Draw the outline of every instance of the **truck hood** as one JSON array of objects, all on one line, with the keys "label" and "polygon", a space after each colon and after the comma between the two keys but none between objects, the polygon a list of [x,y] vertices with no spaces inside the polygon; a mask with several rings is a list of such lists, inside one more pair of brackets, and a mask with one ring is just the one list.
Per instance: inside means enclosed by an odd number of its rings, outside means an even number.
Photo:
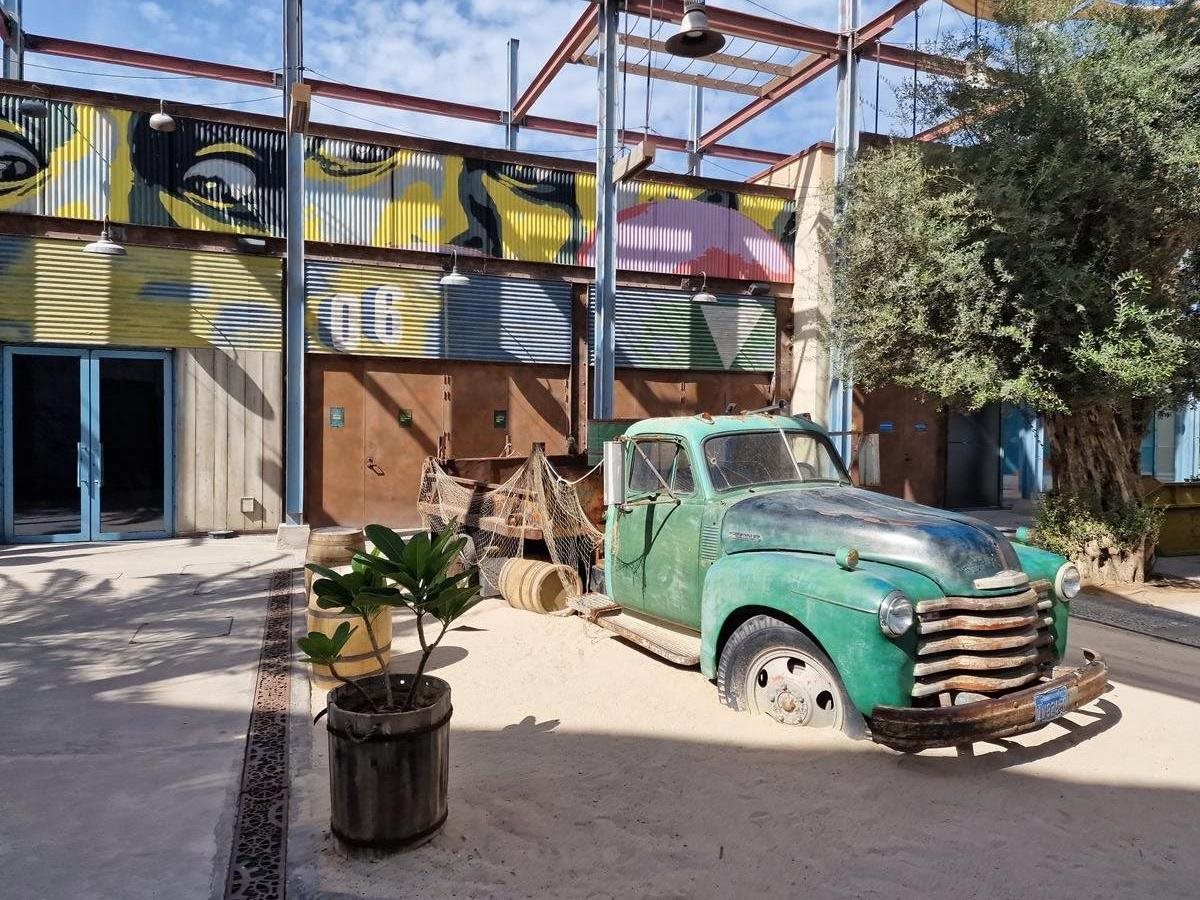
[{"label": "truck hood", "polygon": [[988,524],[957,513],[928,507],[858,488],[834,485],[775,491],[753,495],[730,506],[722,522],[723,549],[729,553],[753,550],[789,550],[833,555],[841,547],[856,548],[861,559],[890,564],[921,573],[935,582],[947,595],[968,596],[984,593],[974,587],[974,580],[1008,570],[1022,570],[1014,548],[1000,532]]}]

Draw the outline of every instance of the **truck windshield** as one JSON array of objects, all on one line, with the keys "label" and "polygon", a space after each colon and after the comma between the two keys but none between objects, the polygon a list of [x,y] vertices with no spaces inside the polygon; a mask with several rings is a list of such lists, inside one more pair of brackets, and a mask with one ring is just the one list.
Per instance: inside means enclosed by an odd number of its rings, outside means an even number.
[{"label": "truck windshield", "polygon": [[839,459],[822,436],[807,432],[774,431],[746,432],[711,437],[704,441],[703,450],[707,467],[714,489],[719,491],[758,485],[817,482],[851,483]]}]

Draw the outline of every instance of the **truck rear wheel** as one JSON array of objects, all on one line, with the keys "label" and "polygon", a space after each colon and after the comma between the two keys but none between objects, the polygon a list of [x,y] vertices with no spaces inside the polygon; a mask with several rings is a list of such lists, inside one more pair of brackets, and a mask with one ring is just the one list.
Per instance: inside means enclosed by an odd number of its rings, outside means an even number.
[{"label": "truck rear wheel", "polygon": [[721,653],[716,680],[721,702],[734,709],[766,714],[782,724],[835,729],[855,735],[862,730],[862,717],[850,702],[834,666],[821,649],[806,635],[791,625],[769,616],[760,615],[747,620],[731,634]]}]

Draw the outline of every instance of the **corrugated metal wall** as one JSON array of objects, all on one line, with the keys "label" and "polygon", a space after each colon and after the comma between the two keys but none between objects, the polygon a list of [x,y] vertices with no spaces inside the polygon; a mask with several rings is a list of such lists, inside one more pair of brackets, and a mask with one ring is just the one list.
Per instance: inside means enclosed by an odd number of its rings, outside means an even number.
[{"label": "corrugated metal wall", "polygon": [[[282,237],[285,223],[285,135],[273,130],[178,117],[174,133],[154,132],[146,112],[51,101],[46,118],[21,117],[18,97],[0,94],[0,154],[8,163],[0,186],[0,211],[98,220],[107,214],[114,222]],[[593,174],[521,163],[321,137],[306,139],[305,234],[310,240],[442,252],[453,246],[485,256],[527,262],[592,266],[595,195]],[[669,273],[707,272],[712,277],[791,282],[795,202],[777,195],[647,179],[618,185],[618,265],[625,269]]]},{"label": "corrugated metal wall", "polygon": [[129,246],[125,257],[84,254],[80,242],[0,235],[0,341],[155,347],[235,347],[275,351],[281,348],[281,265],[278,259],[230,254]]},{"label": "corrugated metal wall", "polygon": [[441,288],[437,271],[365,266],[313,260],[306,267],[306,297],[309,351],[362,355],[555,364],[571,363],[571,287],[565,282],[472,275],[467,286]]},{"label": "corrugated metal wall", "polygon": [[[614,324],[616,344],[615,364],[620,367],[730,371],[771,372],[775,369],[776,346],[776,317],[773,299],[736,295],[720,295],[718,304],[695,303],[690,292],[647,289],[619,288],[616,297]],[[589,346],[594,342],[594,286],[589,293]]]}]

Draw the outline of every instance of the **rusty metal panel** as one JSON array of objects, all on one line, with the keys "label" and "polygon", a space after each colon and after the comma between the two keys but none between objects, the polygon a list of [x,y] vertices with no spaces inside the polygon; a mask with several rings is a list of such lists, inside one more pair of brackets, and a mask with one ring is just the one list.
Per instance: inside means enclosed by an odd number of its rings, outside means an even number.
[{"label": "rusty metal panel", "polygon": [[0,235],[0,340],[109,346],[186,347],[238,347],[260,350],[280,350],[282,272],[279,260],[263,257],[128,245],[126,256],[112,257],[83,253],[80,242]]},{"label": "rusty metal panel", "polygon": [[571,363],[571,288],[567,282],[472,275],[466,286],[441,287],[439,271],[365,266],[313,260],[306,267],[308,342],[310,351],[392,356],[554,364]]},{"label": "rusty metal panel", "polygon": [[[773,299],[740,295],[720,295],[716,304],[695,304],[690,292],[625,287],[617,289],[614,318],[617,367],[731,371],[771,372],[776,367],[776,316]],[[594,286],[589,293],[589,344],[594,341]]]}]

